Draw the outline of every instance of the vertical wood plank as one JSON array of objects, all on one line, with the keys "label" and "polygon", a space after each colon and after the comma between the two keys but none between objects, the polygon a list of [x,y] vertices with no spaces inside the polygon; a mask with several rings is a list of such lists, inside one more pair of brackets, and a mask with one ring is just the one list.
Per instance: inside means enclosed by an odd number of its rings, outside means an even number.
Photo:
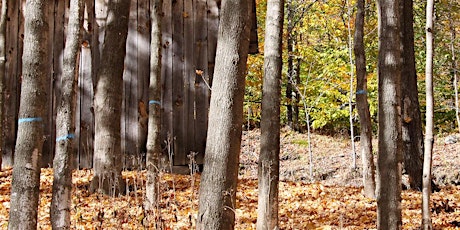
[{"label": "vertical wood plank", "polygon": [[184,123],[182,129],[182,133],[184,141],[184,152],[178,154],[183,154],[184,158],[184,164],[186,165],[190,163],[188,156],[191,152],[196,150],[195,143],[195,117],[195,86],[196,67],[195,58],[197,58],[194,52],[194,46],[195,42],[194,37],[195,24],[194,11],[195,0],[184,0],[184,7],[183,18],[184,22],[184,40],[183,44],[184,54],[184,70],[183,74],[184,88],[184,104],[183,108],[184,114]]},{"label": "vertical wood plank", "polygon": [[138,35],[137,46],[138,60],[137,58],[138,84],[137,92],[138,98],[138,122],[139,124],[137,144],[138,148],[137,153],[138,159],[143,161],[146,151],[147,134],[148,112],[148,105],[149,95],[148,95],[150,71],[150,16],[149,14],[150,0],[138,0],[138,8],[137,19],[138,23],[137,28]]},{"label": "vertical wood plank", "polygon": [[8,7],[7,15],[6,42],[6,72],[4,82],[5,86],[4,103],[5,103],[3,127],[4,143],[2,143],[3,157],[2,168],[6,167],[13,166],[13,162],[17,127],[17,120],[19,104],[19,82],[21,74],[21,61],[22,51],[20,49],[23,37],[20,29],[23,19],[22,14],[20,10],[21,6],[21,1],[7,1]]},{"label": "vertical wood plank", "polygon": [[186,94],[184,94],[185,83],[183,78],[184,70],[184,16],[184,0],[177,0],[172,3],[173,15],[172,19],[173,29],[173,62],[172,71],[173,83],[172,88],[173,92],[173,128],[174,158],[174,165],[183,165],[187,162],[184,155],[185,149],[185,143],[183,129],[185,123],[186,115],[185,117],[184,105],[186,102]]},{"label": "vertical wood plank", "polygon": [[96,8],[94,0],[85,0],[85,17],[82,47],[80,56],[79,77],[79,88],[77,98],[78,98],[77,107],[77,118],[76,129],[78,140],[78,147],[77,168],[91,168],[93,159],[94,129],[94,116],[93,103],[95,75],[94,64],[98,63],[99,53],[99,44],[97,30]]},{"label": "vertical wood plank", "polygon": [[170,143],[173,136],[173,100],[172,102],[173,96],[172,87],[173,79],[172,75],[173,57],[173,47],[172,12],[172,1],[167,0],[163,2],[163,13],[164,15],[162,21],[162,68],[161,72],[162,78],[161,77],[162,91],[162,99],[161,103],[162,107],[161,122],[161,131],[162,139],[166,140],[164,147],[166,154],[165,158],[168,159],[167,156],[169,150],[171,146]]},{"label": "vertical wood plank", "polygon": [[209,94],[210,90],[204,79],[209,79],[208,58],[208,24],[206,23],[207,9],[206,0],[196,0],[195,21],[195,32],[194,36],[196,57],[195,61],[196,65],[195,81],[194,85],[195,91],[195,137],[193,141],[195,144],[194,150],[197,154],[195,159],[198,164],[203,164],[206,141],[208,113],[209,99]]},{"label": "vertical wood plank", "polygon": [[126,55],[124,64],[125,66],[123,77],[124,85],[124,94],[122,106],[121,127],[122,148],[122,152],[124,156],[124,167],[131,168],[135,159],[137,148],[136,142],[138,138],[138,134],[139,124],[137,120],[138,114],[137,110],[138,103],[137,98],[138,78],[137,63],[138,59],[137,46],[138,35],[137,30],[137,1],[132,1],[130,12],[129,18],[130,17],[128,28],[128,33],[126,45]]}]

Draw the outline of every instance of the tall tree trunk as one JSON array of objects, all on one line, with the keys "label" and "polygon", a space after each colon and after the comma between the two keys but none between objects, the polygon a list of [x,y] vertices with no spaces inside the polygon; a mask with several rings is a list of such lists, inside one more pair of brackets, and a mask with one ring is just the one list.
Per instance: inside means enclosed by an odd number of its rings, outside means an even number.
[{"label": "tall tree trunk", "polygon": [[248,0],[222,0],[221,9],[216,59],[209,114],[209,124],[204,169],[201,179],[199,199],[199,211],[197,221],[197,229],[205,229],[209,230],[220,229],[233,229],[235,222],[236,194],[239,158],[243,117],[243,100],[245,84],[246,64],[249,45],[249,38],[250,20],[248,20]]},{"label": "tall tree trunk", "polygon": [[[455,39],[456,41],[456,29],[454,23],[454,22],[451,11],[448,11],[449,24],[449,28],[451,36],[451,40],[450,45],[452,58],[451,56],[452,65],[451,63],[452,68],[453,80],[454,93],[455,109],[456,118],[458,131],[460,132],[460,113],[459,102],[458,81],[458,76],[456,54]],[[453,4],[453,0],[449,0],[449,8],[452,8]]]},{"label": "tall tree trunk", "polygon": [[434,0],[427,0],[426,15],[426,58],[425,77],[426,85],[426,126],[424,143],[425,145],[424,153],[423,174],[422,205],[422,225],[423,229],[428,230],[433,228],[431,218],[430,202],[431,190],[431,180],[432,158],[432,153],[434,138],[433,133],[434,127],[434,123],[433,119],[434,113],[433,86],[433,67],[434,39],[433,30]]},{"label": "tall tree trunk", "polygon": [[101,65],[98,70],[96,88],[94,101],[95,111],[95,130],[94,157],[93,161],[94,175],[91,185],[91,191],[99,190],[105,194],[114,195],[125,192],[125,182],[123,181],[121,173],[122,169],[121,136],[120,132],[121,128],[121,115],[123,82],[124,60],[126,53],[126,41],[128,30],[129,12],[131,0],[112,0],[108,5],[108,14],[101,60]]},{"label": "tall tree trunk", "polygon": [[422,184],[423,147],[423,140],[422,125],[420,107],[418,96],[417,78],[415,64],[414,41],[413,16],[413,0],[400,1],[402,17],[401,18],[401,35],[402,53],[401,86],[402,100],[401,104],[402,118],[402,132],[403,146],[404,168],[408,175],[411,189],[421,190]]},{"label": "tall tree trunk", "polygon": [[288,16],[287,18],[288,22],[287,29],[287,47],[288,58],[286,83],[285,96],[287,100],[286,106],[287,108],[287,123],[290,128],[294,128],[293,123],[293,104],[292,100],[293,96],[292,95],[294,91],[293,86],[294,78],[293,80],[294,75],[293,54],[292,56],[293,49],[294,37],[293,33],[294,25],[294,13],[293,0],[289,0],[287,4],[287,11]]},{"label": "tall tree trunk", "polygon": [[159,192],[158,177],[160,165],[159,164],[159,159],[161,152],[161,141],[160,137],[161,121],[161,45],[161,17],[163,0],[151,0],[151,33],[150,68],[149,99],[149,117],[148,124],[147,147],[146,165],[147,169],[146,196],[145,206],[147,210],[153,210],[153,208],[158,207]]},{"label": "tall tree trunk", "polygon": [[7,0],[2,0],[0,4],[1,4],[0,17],[0,171],[2,166],[3,148],[3,133],[4,125],[3,127],[4,111],[4,92],[5,88],[4,83],[5,76],[6,50],[6,30],[7,8]]},{"label": "tall tree trunk", "polygon": [[266,37],[264,49],[264,71],[261,120],[261,147],[258,165],[258,189],[259,193],[257,227],[258,230],[267,230],[278,229],[278,195],[279,173],[280,135],[280,108],[282,63],[282,37],[284,13],[284,0],[268,0],[267,4],[265,37]]},{"label": "tall tree trunk", "polygon": [[71,0],[70,5],[67,37],[64,54],[62,81],[61,93],[62,95],[56,118],[56,151],[53,163],[54,175],[52,197],[50,212],[51,222],[53,229],[70,229],[71,192],[72,188],[72,165],[74,149],[75,123],[76,97],[76,90],[78,79],[78,69],[81,34],[81,30],[83,23],[84,0]]},{"label": "tall tree trunk", "polygon": [[356,100],[358,113],[360,120],[360,137],[361,155],[363,167],[363,175],[364,195],[367,197],[375,197],[375,168],[374,159],[372,151],[372,129],[367,92],[367,77],[364,38],[365,0],[357,0],[357,11],[355,23],[354,46],[355,59],[357,82]]},{"label": "tall tree trunk", "polygon": [[378,0],[379,32],[378,80],[379,92],[379,113],[378,117],[379,123],[379,130],[378,135],[379,139],[377,164],[378,172],[377,197],[377,229],[401,229],[402,222],[401,211],[401,179],[402,155],[401,122],[400,108],[401,100],[401,64],[399,0]]},{"label": "tall tree trunk", "polygon": [[24,32],[24,49],[23,56],[22,81],[19,114],[18,125],[18,130],[14,163],[11,196],[11,204],[8,229],[12,230],[21,229],[37,229],[37,209],[39,200],[40,170],[39,164],[43,146],[44,126],[44,122],[46,118],[48,102],[47,91],[47,79],[50,74],[49,67],[48,42],[48,1],[42,0],[26,0]]}]

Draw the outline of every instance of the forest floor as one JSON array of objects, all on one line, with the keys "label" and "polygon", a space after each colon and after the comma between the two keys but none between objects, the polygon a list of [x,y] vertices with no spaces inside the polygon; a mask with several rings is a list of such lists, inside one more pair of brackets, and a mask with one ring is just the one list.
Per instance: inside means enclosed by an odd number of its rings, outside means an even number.
[{"label": "forest floor", "polygon": [[[280,203],[280,229],[376,229],[376,201],[362,196],[360,167],[361,161],[357,153],[357,169],[351,169],[353,162],[350,139],[311,134],[312,167],[310,176],[310,154],[308,147],[307,134],[300,134],[284,129],[281,136]],[[88,189],[92,174],[92,170],[76,170],[73,175],[72,208],[71,212],[72,229],[157,229],[144,212],[142,203],[145,192],[145,171],[127,171],[122,174],[127,182],[129,195],[117,197],[110,197],[98,194],[89,194]],[[433,170],[434,178],[441,190],[432,194],[432,205],[434,229],[460,229],[460,143],[444,144],[444,137],[437,137],[435,144]],[[155,221],[163,229],[194,229],[198,205],[199,173],[188,175],[175,175],[164,173],[161,177],[161,214]],[[243,138],[240,165],[239,185],[237,195],[237,206],[233,207],[236,214],[236,229],[255,229],[257,213],[257,158],[259,151],[260,130],[244,131]],[[402,194],[403,229],[418,229],[421,221],[421,192],[404,190]],[[49,207],[51,198],[52,176],[52,169],[43,169],[41,175],[40,198],[38,219],[39,225],[38,229],[50,229]],[[10,205],[11,169],[5,169],[0,174],[0,229],[7,229],[8,213]],[[356,142],[356,152],[359,153],[359,142]]]}]

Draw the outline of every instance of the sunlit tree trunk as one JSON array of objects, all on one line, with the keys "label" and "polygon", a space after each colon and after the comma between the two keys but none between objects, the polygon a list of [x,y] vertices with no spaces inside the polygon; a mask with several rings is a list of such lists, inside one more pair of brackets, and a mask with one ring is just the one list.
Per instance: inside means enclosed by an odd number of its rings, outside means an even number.
[{"label": "sunlit tree trunk", "polygon": [[382,230],[395,229],[401,229],[402,224],[401,207],[401,179],[402,157],[401,120],[400,109],[401,99],[401,60],[400,37],[400,25],[399,0],[378,0],[379,29],[378,83],[379,88],[378,93],[379,111],[378,115],[379,125],[379,129],[378,136],[379,140],[377,166],[378,171],[377,196],[377,228]]},{"label": "sunlit tree trunk", "polygon": [[51,222],[53,229],[70,229],[71,194],[72,188],[72,168],[73,154],[74,150],[73,145],[75,126],[76,94],[78,78],[78,68],[81,34],[81,30],[83,23],[84,0],[70,0],[69,20],[67,30],[67,37],[64,51],[63,72],[62,76],[61,99],[58,109],[56,119],[56,150],[53,163],[54,175],[51,206],[50,211]]},{"label": "sunlit tree trunk", "polygon": [[129,12],[131,0],[111,0],[108,5],[108,14],[101,60],[101,65],[98,70],[94,101],[95,111],[95,128],[94,157],[93,161],[94,175],[91,185],[91,190],[94,191],[98,190],[103,193],[112,195],[125,192],[125,182],[123,181],[121,173],[122,169],[121,136],[120,132],[121,128],[121,116],[123,83],[124,60],[126,53],[126,41],[128,30]]},{"label": "sunlit tree trunk", "polygon": [[364,30],[365,8],[365,0],[357,0],[357,11],[355,23],[354,48],[357,82],[356,98],[357,108],[360,119],[360,139],[361,155],[363,167],[363,175],[364,195],[367,197],[375,197],[375,168],[374,159],[372,151],[372,129],[367,92],[367,79],[366,62],[364,40]]},{"label": "sunlit tree trunk", "polygon": [[284,13],[284,0],[268,0],[267,4],[264,53],[264,73],[262,99],[261,130],[261,146],[258,167],[258,205],[257,230],[267,230],[278,229],[278,195],[279,173],[280,135],[280,107],[282,63],[282,37]]},{"label": "sunlit tree trunk", "polygon": [[149,117],[148,126],[146,166],[147,166],[146,197],[145,206],[147,210],[153,210],[154,208],[158,208],[159,190],[158,177],[160,165],[159,164],[159,159],[161,152],[160,130],[161,126],[161,63],[161,17],[163,0],[151,0],[151,34],[150,67],[149,104]]},{"label": "sunlit tree trunk", "polygon": [[402,16],[401,17],[401,37],[402,53],[401,86],[402,100],[401,104],[402,116],[402,132],[403,146],[404,168],[409,177],[409,182],[411,189],[421,190],[422,184],[423,147],[423,139],[421,115],[418,94],[417,79],[415,63],[414,42],[413,15],[413,0],[401,0],[400,3]]},{"label": "sunlit tree trunk", "polygon": [[[458,67],[457,63],[455,42],[456,38],[456,29],[454,25],[454,22],[453,17],[451,11],[448,11],[449,24],[449,28],[451,35],[451,41],[450,45],[452,58],[451,56],[452,65],[451,63],[452,68],[453,80],[455,106],[455,110],[457,125],[458,130],[460,133],[460,113],[459,102],[458,81],[458,73],[457,69]],[[452,8],[453,4],[453,0],[449,1],[449,8]]]},{"label": "sunlit tree trunk", "polygon": [[243,119],[243,100],[245,84],[246,64],[249,45],[249,30],[252,23],[248,19],[248,0],[222,0],[221,7],[217,49],[209,115],[209,120],[204,169],[201,179],[199,194],[199,210],[197,220],[197,229],[207,230],[234,229],[235,221],[236,195],[239,158]]},{"label": "sunlit tree trunk", "polygon": [[430,202],[431,190],[431,179],[432,157],[432,153],[434,138],[433,133],[434,127],[434,123],[433,119],[434,113],[433,86],[433,63],[434,41],[433,30],[434,0],[427,0],[426,15],[426,64],[425,71],[426,93],[426,115],[425,138],[424,142],[425,146],[424,152],[423,175],[422,204],[422,226],[424,230],[433,229],[431,218]]},{"label": "sunlit tree trunk", "polygon": [[48,102],[47,89],[47,79],[50,75],[50,62],[48,52],[48,1],[42,0],[27,0],[25,6],[24,40],[21,92],[18,125],[18,130],[12,180],[11,201],[8,229],[12,230],[23,229],[36,229],[39,197],[40,175],[40,163],[44,139],[44,122],[46,118]]},{"label": "sunlit tree trunk", "polygon": [[7,8],[7,0],[1,0],[0,5],[1,3],[0,14],[0,171],[2,166],[3,148],[2,149],[3,143],[3,121],[4,115],[3,111],[4,105],[4,84],[5,74],[6,52],[6,30]]}]

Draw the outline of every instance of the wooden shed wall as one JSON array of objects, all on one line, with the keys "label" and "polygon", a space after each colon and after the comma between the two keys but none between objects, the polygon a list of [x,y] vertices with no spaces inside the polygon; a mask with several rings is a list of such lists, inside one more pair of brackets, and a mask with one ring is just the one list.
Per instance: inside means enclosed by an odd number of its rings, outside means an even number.
[{"label": "wooden shed wall", "polygon": [[[162,40],[162,135],[164,152],[173,154],[173,165],[185,165],[189,163],[188,155],[192,152],[197,153],[195,160],[199,163],[203,162],[206,138],[210,91],[216,47],[219,11],[219,0],[165,0],[163,5]],[[131,4],[129,29],[127,41],[127,52],[125,60],[123,98],[121,127],[122,143],[122,150],[125,154],[124,162],[127,167],[137,166],[144,153],[147,130],[150,36],[149,0],[133,0]],[[81,48],[76,117],[75,166],[82,168],[92,168],[94,134],[94,120],[93,99],[97,69],[100,60],[107,14],[106,0],[86,0],[86,5],[83,40]],[[5,86],[5,118],[3,122],[3,166],[11,166],[15,144],[20,93],[21,63],[23,40],[23,1],[8,1],[7,54]],[[49,4],[50,15],[49,21],[50,25],[49,42],[52,71],[49,80],[49,118],[45,123],[45,140],[42,166],[51,165],[54,151],[56,106],[60,99],[60,84],[66,23],[69,1],[56,0]],[[255,42],[252,42],[252,52],[257,51],[257,33],[253,28],[253,39],[255,34]],[[255,26],[255,15],[253,21]]]}]

